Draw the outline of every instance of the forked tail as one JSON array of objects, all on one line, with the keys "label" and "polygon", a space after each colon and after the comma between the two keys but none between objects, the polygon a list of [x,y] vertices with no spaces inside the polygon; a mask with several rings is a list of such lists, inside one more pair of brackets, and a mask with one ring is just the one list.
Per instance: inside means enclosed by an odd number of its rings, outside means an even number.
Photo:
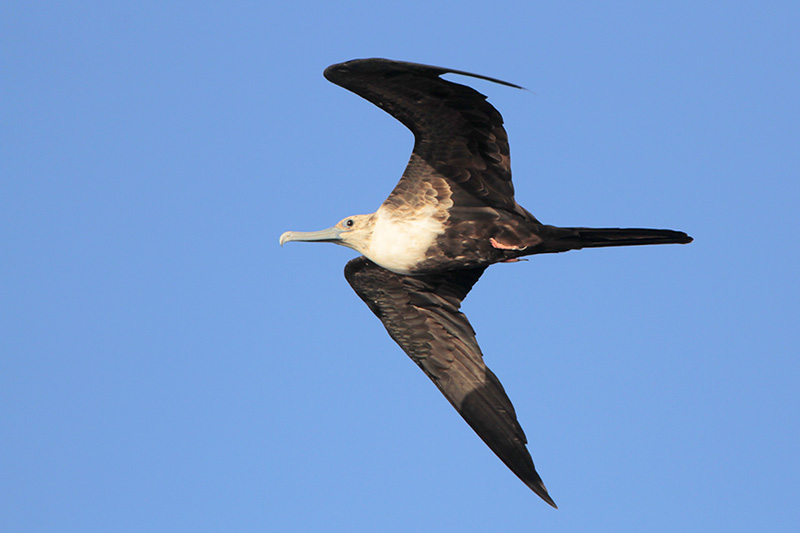
[{"label": "forked tail", "polygon": [[686,244],[692,242],[692,238],[683,232],[671,230],[631,228],[558,228],[551,239],[545,239],[543,252],[559,252],[583,248],[662,244]]}]

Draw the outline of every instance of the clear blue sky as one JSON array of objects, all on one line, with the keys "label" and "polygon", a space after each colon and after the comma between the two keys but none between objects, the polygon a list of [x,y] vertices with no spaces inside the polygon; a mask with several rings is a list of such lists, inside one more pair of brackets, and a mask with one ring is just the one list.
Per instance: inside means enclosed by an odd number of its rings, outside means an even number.
[{"label": "clear blue sky", "polygon": [[[796,2],[362,2],[136,2],[2,3],[0,16],[0,530],[9,532],[274,531],[797,531],[800,425],[798,206],[800,202],[800,4]],[[351,250],[322,244],[277,246],[281,231],[326,228],[348,214],[373,212],[397,182],[412,146],[411,134],[379,109],[322,79],[322,69],[335,62],[374,55],[474,71],[524,85],[528,91],[474,82],[505,115],[518,200],[544,222],[559,225],[656,227],[684,230],[696,238],[692,245],[579,251],[491,268],[464,303],[489,364],[505,385],[528,436],[536,466],[561,509],[551,510],[505,468],[386,334],[341,276]]]}]

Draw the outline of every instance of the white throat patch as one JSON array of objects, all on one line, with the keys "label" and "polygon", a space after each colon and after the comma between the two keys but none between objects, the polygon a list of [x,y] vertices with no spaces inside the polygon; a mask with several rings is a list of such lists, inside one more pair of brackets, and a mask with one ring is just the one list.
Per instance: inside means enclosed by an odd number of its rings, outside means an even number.
[{"label": "white throat patch", "polygon": [[412,214],[406,211],[398,218],[393,217],[391,212],[382,205],[375,214],[375,222],[368,248],[362,252],[368,258],[380,266],[396,273],[406,275],[411,273],[414,266],[425,259],[426,253],[438,236],[444,232],[445,222],[436,218],[441,214],[435,205],[427,205],[420,211]]}]

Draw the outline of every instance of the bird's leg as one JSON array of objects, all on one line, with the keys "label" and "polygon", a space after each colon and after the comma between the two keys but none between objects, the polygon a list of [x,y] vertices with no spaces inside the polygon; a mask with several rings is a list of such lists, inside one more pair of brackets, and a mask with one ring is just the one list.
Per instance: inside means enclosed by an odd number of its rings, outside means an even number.
[{"label": "bird's leg", "polygon": [[513,250],[517,251],[524,250],[528,247],[526,246],[519,246],[502,244],[492,237],[490,240],[491,245],[495,248],[503,250]]},{"label": "bird's leg", "polygon": [[[491,245],[496,249],[518,251],[525,250],[528,246],[518,246],[502,244],[492,237],[490,240]],[[522,261],[526,261],[526,259],[514,258],[509,258],[500,262],[507,263],[513,263]]]}]

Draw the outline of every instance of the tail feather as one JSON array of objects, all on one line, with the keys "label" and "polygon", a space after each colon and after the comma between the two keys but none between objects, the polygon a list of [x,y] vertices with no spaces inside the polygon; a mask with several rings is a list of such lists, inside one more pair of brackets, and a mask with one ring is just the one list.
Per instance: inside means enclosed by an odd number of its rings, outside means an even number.
[{"label": "tail feather", "polygon": [[671,230],[632,228],[557,228],[560,230],[552,238],[545,241],[545,252],[558,252],[583,248],[662,244],[686,244],[692,242],[692,238],[683,232]]}]

